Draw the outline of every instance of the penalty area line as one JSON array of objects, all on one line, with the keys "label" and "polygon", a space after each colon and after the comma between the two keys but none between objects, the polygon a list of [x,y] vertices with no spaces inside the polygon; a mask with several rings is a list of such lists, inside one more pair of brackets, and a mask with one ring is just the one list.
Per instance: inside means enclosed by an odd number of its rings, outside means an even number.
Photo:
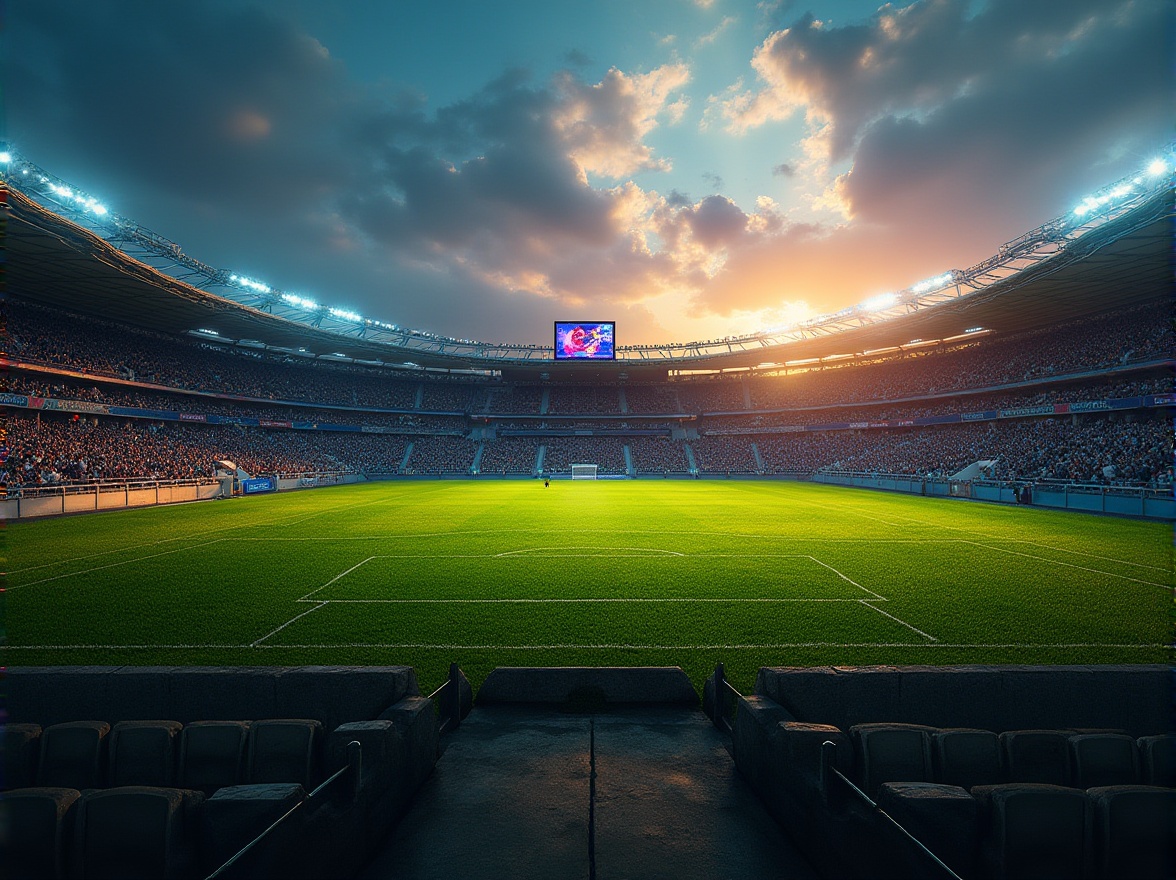
[{"label": "penalty area line", "polygon": [[321,602],[313,607],[292,618],[275,629],[271,632],[252,642],[248,647],[259,647],[262,642],[276,634],[298,620],[318,610],[328,604],[327,602]]},{"label": "penalty area line", "polygon": [[859,604],[863,605],[906,627],[916,633],[933,642],[937,642],[939,640],[895,616],[879,608],[869,600],[859,600]]}]

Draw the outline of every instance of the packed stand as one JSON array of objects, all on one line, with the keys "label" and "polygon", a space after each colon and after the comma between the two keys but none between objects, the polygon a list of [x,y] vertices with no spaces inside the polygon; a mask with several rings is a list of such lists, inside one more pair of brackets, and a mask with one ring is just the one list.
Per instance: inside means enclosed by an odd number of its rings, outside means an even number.
[{"label": "packed stand", "polygon": [[624,390],[628,411],[637,414],[668,414],[681,412],[682,408],[677,396],[675,388],[664,385],[627,385]]},{"label": "packed stand", "polygon": [[757,466],[751,448],[751,439],[745,436],[709,437],[704,436],[690,442],[698,470],[703,473],[755,473]]},{"label": "packed stand", "polygon": [[688,466],[683,444],[672,440],[668,437],[649,437],[643,436],[630,438],[627,442],[635,471],[639,475],[677,474],[687,472]]},{"label": "packed stand", "polygon": [[547,413],[557,415],[586,415],[620,413],[620,408],[618,387],[608,386],[600,387],[594,386],[553,386],[550,390]]},{"label": "packed stand", "polygon": [[617,438],[570,437],[554,437],[545,439],[546,450],[543,462],[543,472],[553,474],[570,473],[572,464],[597,464],[599,474],[624,475],[626,471],[622,440]]},{"label": "packed stand", "polygon": [[498,474],[502,475],[533,474],[535,470],[538,452],[542,439],[533,437],[501,437],[492,441],[487,441],[484,445],[479,467],[481,474]]}]

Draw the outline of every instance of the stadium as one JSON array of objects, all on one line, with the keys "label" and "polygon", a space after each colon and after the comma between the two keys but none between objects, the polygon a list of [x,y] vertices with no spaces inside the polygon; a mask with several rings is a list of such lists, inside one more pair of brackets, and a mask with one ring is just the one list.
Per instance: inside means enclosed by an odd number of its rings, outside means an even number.
[{"label": "stadium", "polygon": [[[16,877],[456,877],[1103,878],[1176,876],[1176,731],[1173,683],[1173,221],[1176,144],[1167,143],[1057,216],[930,277],[826,313],[696,341],[649,344],[603,297],[546,295],[548,341],[503,342],[446,334],[469,323],[406,327],[394,313],[363,313],[329,290],[313,296],[269,253],[274,283],[242,268],[220,268],[114,208],[98,188],[13,143],[0,143],[4,404],[3,775],[0,781],[0,875]],[[567,141],[576,184],[631,208],[638,190],[660,225],[618,264],[687,258],[694,279],[719,275],[697,252],[787,228],[772,199],[745,213],[726,197],[659,196],[638,179],[670,164],[621,149]],[[489,128],[549,116],[562,138],[615,130],[583,108],[630,100],[639,78],[613,68],[596,84],[568,72],[529,92],[507,76],[424,123],[409,111],[379,121],[450,140],[486,101]],[[504,208],[467,240],[406,236],[412,266],[459,266],[488,287],[531,274],[494,263],[495,224],[512,227],[537,266],[576,238],[545,214],[533,228]],[[632,110],[639,147],[662,113],[675,125],[689,102],[668,103],[689,77],[668,64],[642,76],[659,109]],[[492,146],[462,163],[414,167],[419,179],[484,179],[507,148]],[[785,42],[829,27],[811,16],[763,41],[753,62],[762,79]],[[711,95],[701,129],[723,114],[784,111],[733,91]],[[270,136],[270,117],[238,107],[225,136],[250,146]],[[771,171],[782,183],[805,177],[811,167],[788,160]],[[739,22],[731,15],[692,44],[701,52]],[[555,172],[530,161],[524,201]],[[904,32],[883,7],[872,21],[897,42]],[[600,247],[599,284],[622,285]],[[178,162],[143,163],[145,176],[177,174]],[[348,206],[356,217],[376,214],[366,194]],[[246,159],[225,178],[259,174]]]},{"label": "stadium", "polygon": [[749,692],[761,667],[902,664],[1164,664],[1170,639],[1172,479],[1171,169],[1116,183],[1093,195],[1082,213],[1059,218],[999,248],[990,261],[776,335],[617,350],[612,360],[557,360],[555,349],[501,347],[396,328],[324,308],[191,260],[161,236],[95,210],[97,202],[15,153],[7,152],[7,513],[11,564],[6,608],[8,664],[38,666],[408,665],[431,691],[457,662],[477,688],[496,667],[682,667],[698,687],[719,662],[737,687]]}]

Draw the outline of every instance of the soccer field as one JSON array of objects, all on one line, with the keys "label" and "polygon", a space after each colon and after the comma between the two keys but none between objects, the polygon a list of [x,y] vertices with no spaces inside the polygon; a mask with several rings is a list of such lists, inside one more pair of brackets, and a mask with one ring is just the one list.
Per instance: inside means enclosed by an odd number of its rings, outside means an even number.
[{"label": "soccer field", "polygon": [[379,483],[7,525],[6,665],[73,664],[293,665],[298,664],[408,664],[416,667],[423,689],[441,683],[450,662],[459,662],[476,686],[495,666],[680,665],[698,685],[720,660],[739,689],[749,690],[761,665],[1021,663],[1166,663],[1173,581],[1169,524],[899,495],[803,483],[724,481],[559,481],[462,481]]}]

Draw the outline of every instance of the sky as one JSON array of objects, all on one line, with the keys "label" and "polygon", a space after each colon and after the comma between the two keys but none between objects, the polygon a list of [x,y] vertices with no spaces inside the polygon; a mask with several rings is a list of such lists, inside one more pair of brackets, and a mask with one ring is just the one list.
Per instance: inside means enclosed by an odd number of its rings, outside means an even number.
[{"label": "sky", "polygon": [[477,0],[166,0],[11,0],[0,9],[4,139],[23,156],[182,247],[186,254],[289,292],[386,322],[486,342],[550,344],[554,320],[616,320],[618,345],[682,342],[753,332],[833,311],[979,261],[1013,238],[1073,208],[1087,193],[1140,168],[1173,138],[1173,5],[1165,0],[920,0],[883,5],[857,0]]}]

